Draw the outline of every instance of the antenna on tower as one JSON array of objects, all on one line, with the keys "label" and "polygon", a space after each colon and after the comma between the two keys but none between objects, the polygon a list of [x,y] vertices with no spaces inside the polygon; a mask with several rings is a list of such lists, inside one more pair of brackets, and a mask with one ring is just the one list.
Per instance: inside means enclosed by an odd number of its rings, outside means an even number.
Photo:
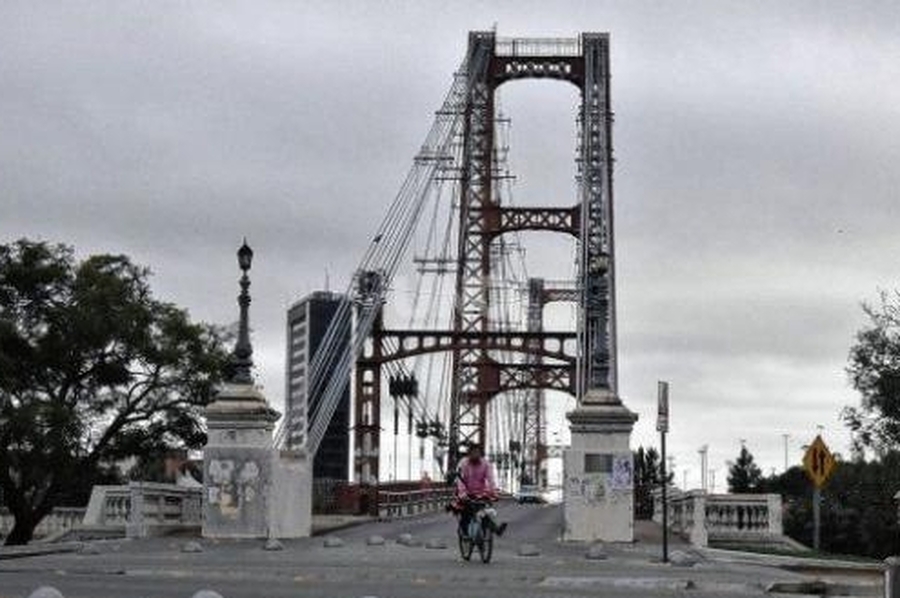
[{"label": "antenna on tower", "polygon": [[325,271],[324,288],[325,292],[329,292],[330,290],[330,286],[329,271],[327,266],[325,267]]}]

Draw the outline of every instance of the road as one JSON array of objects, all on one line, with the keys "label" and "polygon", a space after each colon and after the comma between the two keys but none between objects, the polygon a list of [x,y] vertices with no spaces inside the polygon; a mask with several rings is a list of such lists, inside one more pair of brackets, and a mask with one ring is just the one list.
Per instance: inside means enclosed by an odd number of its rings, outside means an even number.
[{"label": "road", "polygon": [[[262,541],[202,541],[203,553],[184,553],[181,548],[192,538],[164,538],[96,543],[100,554],[59,554],[0,561],[0,598],[25,598],[39,585],[53,585],[67,598],[189,598],[200,589],[212,589],[226,598],[286,598],[305,597],[350,598],[372,596],[383,598],[455,597],[528,598],[675,596],[763,595],[762,587],[772,580],[799,579],[798,575],[775,569],[702,562],[689,568],[658,564],[659,546],[650,541],[623,546],[608,546],[606,560],[586,560],[584,545],[559,542],[562,518],[559,506],[524,506],[501,504],[501,518],[510,522],[507,534],[496,543],[493,563],[462,562],[456,548],[454,520],[442,513],[398,521],[371,523],[333,533],[344,545],[326,548],[322,537],[285,541],[283,551],[264,551]],[[403,546],[395,540],[405,532],[426,545]],[[538,556],[518,556],[523,543],[538,548]],[[368,545],[368,540],[377,534],[387,540],[383,545]],[[445,549],[427,547],[428,541],[444,541]],[[673,549],[684,556],[689,547],[676,544]]]}]

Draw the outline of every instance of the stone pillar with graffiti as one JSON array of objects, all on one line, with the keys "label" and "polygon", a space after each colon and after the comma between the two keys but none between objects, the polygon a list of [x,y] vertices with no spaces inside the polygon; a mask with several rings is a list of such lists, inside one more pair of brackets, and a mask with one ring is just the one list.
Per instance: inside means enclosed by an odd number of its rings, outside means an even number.
[{"label": "stone pillar with graffiti", "polygon": [[204,453],[204,486],[202,535],[208,538],[284,538],[309,536],[311,525],[311,465],[304,450],[279,450],[273,446],[273,428],[280,414],[270,406],[254,382],[252,371],[252,348],[249,336],[249,271],[253,253],[245,242],[238,252],[238,261],[243,274],[241,281],[239,334],[231,359],[227,380],[206,409],[208,438]]},{"label": "stone pillar with graffiti", "polygon": [[204,517],[202,531],[205,538],[285,538],[309,536],[311,523],[311,492],[309,460],[302,451],[279,450],[272,447],[272,430],[279,415],[253,385],[227,383],[207,408],[208,442],[204,450]]},{"label": "stone pillar with graffiti", "polygon": [[633,479],[633,457],[630,447],[630,437],[636,416],[621,405],[583,405],[566,415],[570,421],[571,445],[564,453],[564,468],[565,476],[564,497],[565,540],[579,541],[632,542],[634,537]]},{"label": "stone pillar with graffiti", "polygon": [[252,385],[238,384],[226,384],[207,408],[208,443],[204,451],[204,509],[203,536],[219,538],[232,537],[268,537],[268,507],[272,486],[272,431],[279,414],[269,406],[264,397]]}]

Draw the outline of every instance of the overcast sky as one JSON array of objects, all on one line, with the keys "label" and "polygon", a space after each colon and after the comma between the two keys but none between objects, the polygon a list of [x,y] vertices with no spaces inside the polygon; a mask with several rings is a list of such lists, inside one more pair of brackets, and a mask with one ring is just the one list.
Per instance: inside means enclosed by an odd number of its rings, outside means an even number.
[{"label": "overcast sky", "polygon": [[[0,243],[24,236],[73,244],[81,256],[96,252],[126,253],[153,270],[155,294],[189,308],[193,318],[225,324],[236,319],[236,249],[245,234],[255,250],[252,317],[259,379],[274,404],[283,400],[284,309],[300,295],[322,286],[326,267],[334,287],[343,287],[399,186],[464,53],[468,30],[497,28],[499,36],[573,36],[582,31],[610,31],[612,55],[621,395],[641,417],[633,443],[654,444],[656,380],[670,380],[673,416],[670,440],[679,482],[686,467],[691,485],[698,483],[698,447],[706,442],[722,488],[726,459],[733,459],[743,438],[766,470],[783,465],[782,434],[789,434],[792,463],[820,426],[835,450],[846,451],[849,435],[838,419],[841,407],[858,402],[844,371],[849,346],[863,320],[859,305],[900,280],[900,204],[897,200],[900,148],[900,5],[889,2],[408,2],[5,2],[0,3]],[[503,87],[502,104],[513,122],[511,159],[520,204],[571,205],[576,91],[558,83],[522,82]],[[531,274],[557,278],[567,254],[547,235],[527,235]]]}]

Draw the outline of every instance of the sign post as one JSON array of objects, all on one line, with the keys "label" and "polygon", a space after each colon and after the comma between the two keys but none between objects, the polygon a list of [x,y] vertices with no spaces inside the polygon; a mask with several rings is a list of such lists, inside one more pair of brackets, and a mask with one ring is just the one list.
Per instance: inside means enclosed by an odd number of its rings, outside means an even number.
[{"label": "sign post", "polygon": [[661,453],[661,461],[660,465],[661,473],[662,525],[663,529],[662,544],[663,555],[662,556],[662,562],[668,562],[668,512],[667,489],[667,473],[666,464],[667,460],[666,451],[666,435],[669,429],[668,381],[658,381],[658,410],[657,429],[660,433]]},{"label": "sign post", "polygon": [[803,466],[806,473],[813,484],[813,521],[814,525],[813,536],[813,547],[815,551],[820,551],[821,505],[821,489],[827,482],[836,467],[836,460],[821,437],[821,435],[817,435],[813,442],[809,446],[803,458]]}]

